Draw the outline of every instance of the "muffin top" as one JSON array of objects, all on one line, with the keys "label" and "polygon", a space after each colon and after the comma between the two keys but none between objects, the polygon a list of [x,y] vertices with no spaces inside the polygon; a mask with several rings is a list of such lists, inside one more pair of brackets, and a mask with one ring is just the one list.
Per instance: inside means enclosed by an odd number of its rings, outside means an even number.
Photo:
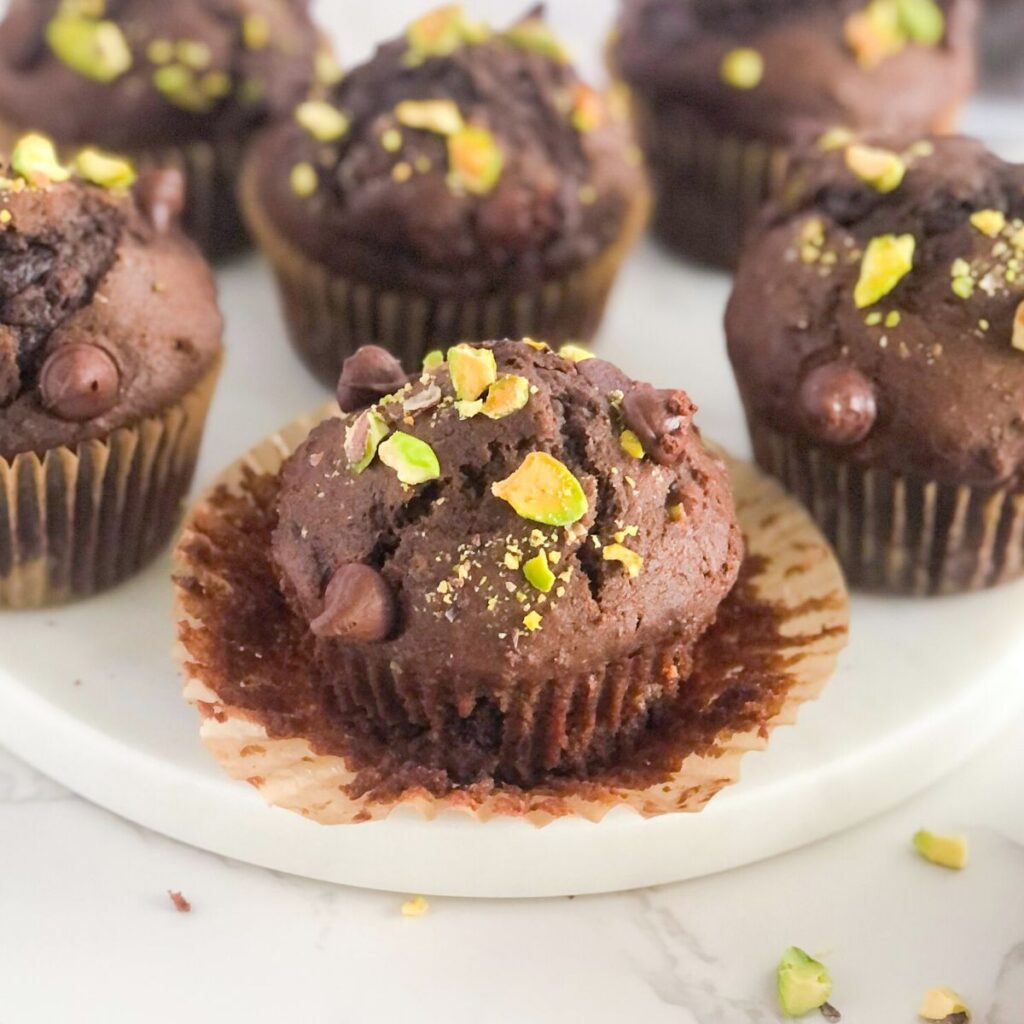
[{"label": "muffin top", "polygon": [[803,434],[811,443],[830,445],[857,462],[955,484],[996,485],[1020,479],[1024,465],[1024,166],[1006,164],[974,140],[949,136],[900,145],[875,138],[806,155],[797,166],[788,202],[765,212],[742,257],[727,314],[729,350],[744,398],[756,417],[782,432]]},{"label": "muffin top", "polygon": [[57,162],[52,144],[40,136],[27,136],[18,143],[9,161],[0,159],[0,457],[76,444],[162,411],[195,384],[218,358],[222,325],[210,272],[196,249],[177,229],[175,222],[184,200],[184,183],[176,171],[149,171],[136,182],[130,164],[89,149],[78,155],[75,172]]},{"label": "muffin top", "polygon": [[680,102],[702,113],[720,129],[780,143],[796,141],[829,125],[843,125],[858,130],[896,131],[918,134],[937,129],[936,121],[949,118],[972,84],[974,67],[973,33],[978,0],[693,0],[627,0],[611,56],[617,70],[631,86],[664,102]]},{"label": "muffin top", "polygon": [[15,0],[0,28],[0,118],[17,126],[46,132],[63,144],[93,144],[129,152],[244,131],[271,113],[288,112],[313,84],[318,57],[323,74],[333,79],[331,59],[309,17],[306,0]]},{"label": "muffin top", "polygon": [[625,217],[645,188],[637,154],[623,116],[576,76],[561,45],[537,13],[499,33],[469,20],[458,5],[424,15],[399,38],[382,46],[371,60],[342,79],[324,103],[303,103],[290,121],[272,127],[257,146],[251,171],[265,215],[303,252],[340,273],[455,294],[485,291],[494,284],[526,284],[579,267],[619,237]]},{"label": "muffin top", "polygon": [[445,677],[457,662],[460,675],[481,679],[548,677],[562,669],[584,674],[676,634],[695,639],[706,629],[737,576],[742,550],[725,468],[703,445],[692,420],[694,407],[682,391],[662,391],[632,381],[604,360],[572,361],[535,342],[500,342],[450,349],[445,363],[438,352],[422,375],[407,380],[395,360],[380,349],[363,349],[347,363],[338,394],[347,414],[319,425],[284,466],[273,552],[285,592],[316,635],[332,643],[376,645],[375,656],[394,666]]}]

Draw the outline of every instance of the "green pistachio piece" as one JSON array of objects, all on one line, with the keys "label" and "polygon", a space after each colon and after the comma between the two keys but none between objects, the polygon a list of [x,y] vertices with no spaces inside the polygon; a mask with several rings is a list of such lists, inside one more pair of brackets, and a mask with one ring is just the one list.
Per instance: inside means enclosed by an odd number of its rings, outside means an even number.
[{"label": "green pistachio piece", "polygon": [[942,40],[945,33],[945,16],[942,10],[934,0],[896,0],[896,4],[900,26],[909,38],[915,42],[927,46],[937,46]]},{"label": "green pistachio piece", "polygon": [[350,120],[344,113],[327,102],[311,100],[300,104],[295,111],[295,118],[302,127],[318,141],[327,143],[335,141],[343,137],[349,129]]},{"label": "green pistachio piece", "polygon": [[514,25],[502,34],[502,38],[511,45],[520,49],[538,53],[560,63],[568,63],[569,58],[565,47],[545,21],[538,17],[529,17]]},{"label": "green pistachio piece", "polygon": [[968,843],[966,837],[959,835],[940,835],[921,829],[913,836],[913,845],[917,852],[931,863],[953,869],[960,870],[967,866],[968,859]]},{"label": "green pistachio piece", "polygon": [[764,72],[764,61],[762,56],[757,50],[746,47],[742,47],[731,50],[724,56],[720,68],[721,79],[727,84],[737,89],[748,90],[755,88],[761,82]]},{"label": "green pistachio piece", "polygon": [[509,503],[520,517],[552,526],[569,526],[581,519],[587,513],[589,506],[586,495],[579,481],[562,462],[545,452],[530,452],[518,469],[507,478],[492,485],[492,494]]},{"label": "green pistachio piece", "polygon": [[1006,226],[1006,216],[1001,211],[994,209],[979,210],[970,216],[970,222],[977,230],[988,237],[993,239],[997,238]]},{"label": "green pistachio piece", "polygon": [[639,554],[619,543],[605,545],[602,549],[602,560],[620,562],[630,578],[638,577],[643,567],[644,559]]},{"label": "green pistachio piece", "polygon": [[105,188],[129,188],[136,179],[136,172],[130,161],[117,157],[94,148],[87,148],[80,151],[75,158],[75,168],[85,180]]},{"label": "green pistachio piece", "polygon": [[379,446],[378,453],[380,460],[395,471],[401,483],[412,486],[420,484],[436,479],[440,476],[440,467],[436,454],[427,443],[405,432],[399,431],[393,434]]},{"label": "green pistachio piece", "polygon": [[430,371],[438,368],[445,363],[444,353],[440,350],[434,350],[427,353],[423,360],[422,367],[424,371]]},{"label": "green pistachio piece", "polygon": [[885,149],[858,144],[848,146],[845,156],[847,166],[863,181],[880,193],[885,194],[892,192],[902,184],[907,170],[905,162],[896,154]]},{"label": "green pistachio piece", "polygon": [[528,379],[515,375],[505,375],[496,380],[490,387],[481,410],[485,416],[497,420],[509,415],[525,407],[530,400],[530,383]]},{"label": "green pistachio piece", "polygon": [[643,446],[637,435],[632,431],[628,429],[624,429],[619,436],[619,443],[622,450],[632,457],[638,459],[643,459],[645,454]]},{"label": "green pistachio piece", "polygon": [[241,22],[243,42],[246,48],[255,51],[264,49],[269,45],[271,36],[271,26],[267,19],[259,14],[251,13],[244,16]]},{"label": "green pistachio piece", "polygon": [[844,24],[844,33],[847,44],[861,65],[867,68],[873,68],[889,57],[903,50],[907,39],[895,0],[871,0],[867,7],[848,16]]},{"label": "green pistachio piece", "polygon": [[467,18],[462,4],[451,4],[439,8],[424,15],[411,24],[406,31],[406,37],[410,47],[405,62],[412,64],[419,63],[428,58],[449,56],[465,44],[482,41],[488,34],[485,27],[472,22]]},{"label": "green pistachio piece", "polygon": [[212,109],[214,97],[205,93],[201,85],[201,81],[191,69],[180,63],[163,65],[155,70],[152,77],[153,85],[169,103],[193,113],[204,113]]},{"label": "green pistachio piece", "polygon": [[504,155],[491,132],[483,128],[468,126],[448,138],[447,142],[451,184],[455,189],[478,195],[488,194],[499,181],[504,167]]},{"label": "green pistachio piece", "polygon": [[113,82],[132,67],[132,54],[123,32],[114,21],[99,20],[74,14],[59,14],[46,25],[46,42],[60,61],[80,75],[104,83]]},{"label": "green pistachio piece", "polygon": [[483,408],[484,402],[481,398],[473,401],[465,400],[459,400],[454,403],[454,407],[462,420],[470,419],[480,414]]},{"label": "green pistachio piece", "polygon": [[432,100],[408,100],[400,102],[395,109],[395,115],[398,122],[406,127],[428,131],[447,136],[455,135],[464,128],[464,121],[456,103],[450,100],[436,99]]},{"label": "green pistachio piece", "polygon": [[555,585],[556,577],[550,568],[546,552],[542,551],[540,553],[527,561],[523,567],[523,573],[526,579],[534,588],[543,593],[548,594]]},{"label": "green pistachio piece", "polygon": [[357,475],[362,473],[372,462],[381,442],[390,433],[390,428],[382,416],[371,408],[363,412],[347,427],[344,444],[344,448],[351,470]]},{"label": "green pistachio piece", "polygon": [[595,130],[601,125],[605,118],[605,107],[600,95],[595,89],[583,83],[578,83],[574,91],[572,107],[572,123],[578,132],[587,133]]},{"label": "green pistachio piece", "polygon": [[310,162],[300,162],[291,169],[289,177],[290,186],[294,194],[301,198],[307,198],[315,193],[319,184],[319,180],[316,170]]},{"label": "green pistachio piece", "polygon": [[784,1014],[790,1017],[799,1017],[823,1006],[829,999],[832,989],[832,982],[827,968],[797,947],[790,947],[785,951],[778,967],[778,995],[781,1008]]},{"label": "green pistachio piece", "polygon": [[70,171],[59,162],[53,142],[45,136],[33,133],[20,137],[11,153],[11,166],[16,174],[32,185],[44,185],[49,183],[66,181],[70,176]]},{"label": "green pistachio piece", "polygon": [[563,344],[558,350],[558,353],[561,357],[578,363],[595,358],[587,349],[579,345],[571,343]]},{"label": "green pistachio piece", "polygon": [[474,401],[480,398],[488,388],[498,378],[495,357],[490,349],[476,347],[463,343],[448,350],[447,357],[451,379],[458,399],[465,401]]},{"label": "green pistachio piece", "polygon": [[916,243],[914,236],[909,234],[898,236],[891,234],[872,238],[864,252],[860,276],[853,295],[858,310],[872,305],[890,293],[912,269]]},{"label": "green pistachio piece", "polygon": [[959,1014],[965,1015],[965,1019],[970,1020],[970,1010],[959,995],[953,989],[946,987],[932,988],[924,994],[918,1013],[920,1017],[926,1021],[943,1022]]}]

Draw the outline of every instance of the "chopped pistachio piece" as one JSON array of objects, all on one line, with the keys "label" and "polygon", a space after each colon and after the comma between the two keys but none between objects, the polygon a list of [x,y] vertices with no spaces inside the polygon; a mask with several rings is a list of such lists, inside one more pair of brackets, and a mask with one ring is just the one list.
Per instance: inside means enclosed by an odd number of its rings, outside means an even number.
[{"label": "chopped pistachio piece", "polygon": [[504,155],[491,132],[483,128],[467,126],[460,131],[448,137],[448,152],[451,184],[457,189],[478,195],[487,194],[494,188],[501,176],[504,166]]},{"label": "chopped pistachio piece", "polygon": [[863,181],[882,194],[887,194],[898,188],[903,181],[906,173],[906,164],[898,155],[885,149],[859,144],[848,146],[845,154],[847,167]]},{"label": "chopped pistachio piece", "polygon": [[422,367],[424,371],[428,371],[436,369],[443,365],[445,361],[444,353],[440,350],[432,350],[426,354],[423,360]]},{"label": "chopped pistachio piece", "polygon": [[1006,217],[1000,210],[988,209],[975,212],[970,218],[971,224],[980,232],[990,238],[997,238],[1006,225]]},{"label": "chopped pistachio piece", "polygon": [[968,863],[968,845],[966,837],[959,835],[938,835],[925,830],[920,830],[913,836],[913,845],[919,854],[932,863],[952,869],[963,869]]},{"label": "chopped pistachio piece", "polygon": [[1011,343],[1013,347],[1019,351],[1024,352],[1024,302],[1021,302],[1017,308],[1014,320]]},{"label": "chopped pistachio piece", "polygon": [[896,0],[900,26],[909,38],[915,42],[927,46],[936,46],[941,42],[945,33],[945,15],[935,0]]},{"label": "chopped pistachio piece", "polygon": [[212,57],[209,46],[204,41],[184,39],[178,42],[176,48],[177,57],[180,62],[196,70],[203,70],[209,67]]},{"label": "chopped pistachio piece", "polygon": [[429,908],[429,904],[426,898],[422,896],[415,896],[404,902],[401,906],[401,916],[418,918],[424,916],[427,912]]},{"label": "chopped pistachio piece", "polygon": [[504,375],[496,380],[490,387],[481,410],[484,415],[495,420],[503,418],[523,408],[528,404],[530,396],[530,381],[519,375]]},{"label": "chopped pistachio piece", "polygon": [[643,566],[644,558],[637,553],[619,543],[615,543],[603,546],[602,553],[603,560],[620,562],[631,579],[639,576]]},{"label": "chopped pistachio piece", "polygon": [[317,51],[314,58],[314,70],[317,83],[324,86],[330,86],[339,82],[344,76],[344,71],[328,45],[324,43]]},{"label": "chopped pistachio piece", "polygon": [[202,90],[200,82],[189,68],[179,63],[165,65],[156,69],[153,74],[152,79],[154,86],[169,103],[194,113],[204,113],[212,108],[212,97]]},{"label": "chopped pistachio piece", "polygon": [[753,89],[761,82],[764,72],[764,59],[757,50],[746,47],[740,47],[729,51],[723,58],[720,68],[721,79],[727,84],[735,88],[745,90]]},{"label": "chopped pistachio piece", "polygon": [[959,1014],[966,1020],[970,1020],[970,1010],[959,995],[953,989],[946,987],[932,988],[925,993],[918,1011],[919,1016],[926,1021],[943,1022]]},{"label": "chopped pistachio piece", "polygon": [[59,162],[53,142],[45,136],[33,133],[21,137],[16,143],[11,156],[11,166],[15,173],[30,184],[37,185],[66,181],[70,176],[70,171]]},{"label": "chopped pistachio piece", "polygon": [[316,170],[310,162],[301,162],[293,166],[290,173],[290,186],[294,194],[302,199],[313,195],[318,188],[319,180]]},{"label": "chopped pistachio piece", "polygon": [[484,402],[481,398],[476,400],[459,400],[454,403],[454,406],[461,420],[470,419],[480,414],[484,406]]},{"label": "chopped pistachio piece", "polygon": [[844,33],[847,44],[862,66],[870,68],[876,66],[889,57],[899,53],[906,46],[906,34],[900,22],[899,11],[895,0],[872,0],[865,8],[850,15],[844,23]]},{"label": "chopped pistachio piece", "polygon": [[136,172],[130,161],[117,157],[94,148],[87,148],[80,151],[75,158],[75,168],[85,180],[105,188],[129,188],[136,179]]},{"label": "chopped pistachio piece", "polygon": [[566,49],[556,35],[543,19],[538,17],[529,17],[514,25],[502,34],[502,38],[511,45],[524,50],[538,53],[560,63],[567,63],[569,58]]},{"label": "chopped pistachio piece", "polygon": [[604,119],[605,109],[599,93],[591,87],[583,83],[579,83],[576,88],[573,99],[572,114],[572,122],[577,131],[584,133],[593,131],[600,126]]},{"label": "chopped pistachio piece", "polygon": [[382,416],[371,408],[363,412],[347,427],[344,442],[344,448],[350,467],[355,474],[360,474],[372,463],[380,442],[390,433],[390,428]]},{"label": "chopped pistachio piece", "polygon": [[452,383],[458,399],[465,401],[474,401],[481,397],[488,388],[497,378],[497,370],[495,358],[491,350],[462,343],[448,350],[447,357]]},{"label": "chopped pistachio piece", "polygon": [[558,350],[558,354],[563,358],[579,363],[596,357],[586,349],[578,344],[568,343],[561,346]]},{"label": "chopped pistachio piece", "polygon": [[784,1014],[790,1017],[800,1017],[823,1006],[828,1000],[832,991],[832,982],[827,968],[796,946],[786,949],[778,966],[777,987],[780,1006]]},{"label": "chopped pistachio piece", "polygon": [[847,147],[854,140],[854,134],[847,128],[840,126],[834,126],[821,135],[817,141],[818,148],[824,152],[829,152]]},{"label": "chopped pistachio piece", "polygon": [[56,15],[47,25],[45,34],[48,46],[61,62],[82,76],[105,83],[112,82],[128,71],[132,65],[132,53],[121,29],[114,21],[94,19],[69,13]]},{"label": "chopped pistachio piece", "polygon": [[645,454],[642,444],[636,434],[632,431],[628,429],[624,429],[619,436],[619,443],[622,450],[627,454],[636,459],[643,459]]},{"label": "chopped pistachio piece", "polygon": [[859,280],[855,288],[854,297],[857,308],[861,309],[872,305],[889,294],[912,269],[916,243],[914,236],[909,234],[898,236],[890,234],[872,238],[864,253]]},{"label": "chopped pistachio piece", "polygon": [[461,4],[450,4],[427,13],[412,23],[405,33],[410,48],[407,57],[407,63],[419,63],[427,58],[448,56],[467,43],[479,42],[486,38],[487,32],[483,26],[475,24],[468,19]]},{"label": "chopped pistachio piece", "polygon": [[436,455],[431,447],[425,442],[405,432],[397,431],[380,444],[378,451],[380,461],[395,471],[401,483],[408,485],[418,485],[440,477],[440,466]]},{"label": "chopped pistachio piece", "polygon": [[455,135],[464,128],[464,121],[457,105],[454,101],[443,99],[431,100],[408,100],[400,102],[395,109],[395,115],[399,123],[407,127],[424,130],[447,136]]},{"label": "chopped pistachio piece", "polygon": [[541,628],[542,616],[534,610],[528,613],[523,620],[523,625],[529,632],[533,632]]},{"label": "chopped pistachio piece", "polygon": [[174,58],[175,50],[174,45],[169,39],[163,38],[156,38],[149,42],[146,48],[146,57],[151,63],[158,64],[164,64],[169,62]]},{"label": "chopped pistachio piece", "polygon": [[541,551],[540,553],[527,561],[523,567],[523,573],[528,582],[537,590],[546,594],[550,592],[557,580],[550,568],[546,551]]},{"label": "chopped pistachio piece", "polygon": [[579,481],[563,463],[549,454],[542,452],[530,452],[518,469],[507,478],[492,485],[492,495],[509,503],[520,517],[552,526],[569,526],[577,522],[587,513],[589,506],[586,495]]},{"label": "chopped pistachio piece", "polygon": [[350,118],[328,102],[310,100],[299,104],[295,111],[295,117],[299,124],[318,141],[328,143],[342,138],[349,129]]},{"label": "chopped pistachio piece", "polygon": [[540,341],[528,337],[523,339],[522,342],[536,351],[544,352],[551,351],[550,347],[546,342]]},{"label": "chopped pistachio piece", "polygon": [[271,27],[267,19],[259,14],[251,13],[244,16],[242,20],[242,36],[245,47],[251,50],[263,50],[269,45],[271,34]]}]

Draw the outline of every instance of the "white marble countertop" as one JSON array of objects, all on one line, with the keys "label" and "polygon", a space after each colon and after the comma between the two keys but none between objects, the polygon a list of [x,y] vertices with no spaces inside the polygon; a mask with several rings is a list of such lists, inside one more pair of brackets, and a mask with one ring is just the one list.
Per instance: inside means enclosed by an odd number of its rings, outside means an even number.
[{"label": "white marble countertop", "polygon": [[[432,900],[420,919],[401,916],[402,895],[362,891],[308,881],[232,862],[165,839],[82,801],[0,750],[0,1024],[173,1024],[230,1020],[366,1024],[404,1020],[449,1020],[454,1024],[542,1024],[580,1020],[593,1024],[766,1024],[780,1019],[774,1003],[773,970],[784,947],[794,943],[822,956],[834,974],[834,1003],[848,1024],[912,1024],[921,994],[931,986],[949,985],[961,992],[982,1024],[1024,1024],[1024,719],[1012,724],[985,755],[917,799],[868,825],[775,860],[694,882],[616,895],[527,901]],[[920,826],[967,831],[973,858],[965,872],[951,872],[922,861],[910,850],[910,836]],[[190,914],[175,911],[166,891],[179,890],[193,904]]]}]

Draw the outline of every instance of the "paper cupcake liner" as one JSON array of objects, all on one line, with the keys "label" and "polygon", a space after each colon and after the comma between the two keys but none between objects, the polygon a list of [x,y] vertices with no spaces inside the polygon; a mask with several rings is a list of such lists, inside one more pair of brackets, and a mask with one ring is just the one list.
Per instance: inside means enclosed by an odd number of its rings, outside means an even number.
[{"label": "paper cupcake liner", "polygon": [[758,426],[752,431],[757,462],[777,478],[806,506],[832,544],[852,586],[914,596],[943,595],[985,589],[1024,575],[1024,491],[1020,488],[982,488],[954,485],[858,466],[828,451]]},{"label": "paper cupcake liner", "polygon": [[[236,196],[246,142],[244,138],[222,137],[215,142],[194,141],[157,149],[125,153],[137,169],[177,169],[183,174],[186,184],[186,205],[182,215],[182,227],[210,259],[223,258],[244,250],[250,243],[243,223]],[[0,150],[9,152],[19,137],[30,129],[0,122]],[[61,160],[69,161],[81,146],[59,146]]]},{"label": "paper cupcake liner", "polygon": [[620,267],[646,224],[650,202],[644,191],[636,196],[617,240],[579,271],[526,290],[456,298],[388,287],[341,275],[308,258],[278,231],[262,209],[251,174],[242,173],[241,201],[248,228],[274,270],[291,342],[305,364],[332,389],[336,383],[344,360],[364,344],[380,344],[394,353],[407,368],[418,368],[427,352],[459,342],[532,337],[552,342],[587,341],[596,333]]},{"label": "paper cupcake liner", "polygon": [[[754,590],[780,625],[761,646],[752,635],[747,649],[719,671],[733,689],[723,690],[722,708],[695,707],[696,713],[711,713],[715,727],[710,741],[698,749],[685,746],[673,768],[657,778],[631,784],[629,773],[612,770],[575,777],[553,773],[528,789],[487,780],[438,792],[420,784],[390,785],[388,755],[369,765],[324,749],[323,739],[287,734],[287,726],[312,706],[305,682],[294,677],[304,655],[296,648],[288,680],[301,688],[296,696],[277,695],[273,716],[220,697],[209,652],[229,638],[216,636],[207,626],[225,606],[248,601],[242,581],[218,562],[218,547],[233,530],[253,544],[243,512],[254,504],[251,480],[270,480],[318,421],[337,412],[329,406],[278,431],[228,470],[191,512],[175,555],[179,657],[185,678],[184,696],[200,713],[202,740],[230,776],[256,786],[267,802],[325,824],[347,824],[382,818],[399,806],[410,806],[429,818],[449,809],[464,812],[482,821],[495,816],[517,816],[537,826],[570,814],[598,822],[613,806],[628,805],[644,816],[701,809],[719,790],[739,780],[739,762],[747,751],[763,749],[773,728],[795,722],[800,705],[817,697],[832,673],[848,629],[848,607],[841,570],[808,515],[772,481],[751,466],[729,460],[740,523],[746,535]],[[760,705],[755,684],[758,660],[768,657],[784,667],[784,683],[770,701]],[[283,632],[269,624],[267,655],[256,651],[253,672],[236,679],[239,694],[268,684],[258,677],[265,656],[282,657]],[[655,732],[637,736],[638,763],[648,756]],[[755,702],[754,721],[744,716],[744,699]],[[680,687],[680,700],[686,700],[686,685]]]},{"label": "paper cupcake liner", "polygon": [[60,603],[94,594],[132,576],[162,549],[177,525],[193,472],[206,416],[220,366],[213,367],[183,399],[159,415],[73,447],[54,447],[41,455],[31,452],[0,460],[0,608],[30,608]]}]

